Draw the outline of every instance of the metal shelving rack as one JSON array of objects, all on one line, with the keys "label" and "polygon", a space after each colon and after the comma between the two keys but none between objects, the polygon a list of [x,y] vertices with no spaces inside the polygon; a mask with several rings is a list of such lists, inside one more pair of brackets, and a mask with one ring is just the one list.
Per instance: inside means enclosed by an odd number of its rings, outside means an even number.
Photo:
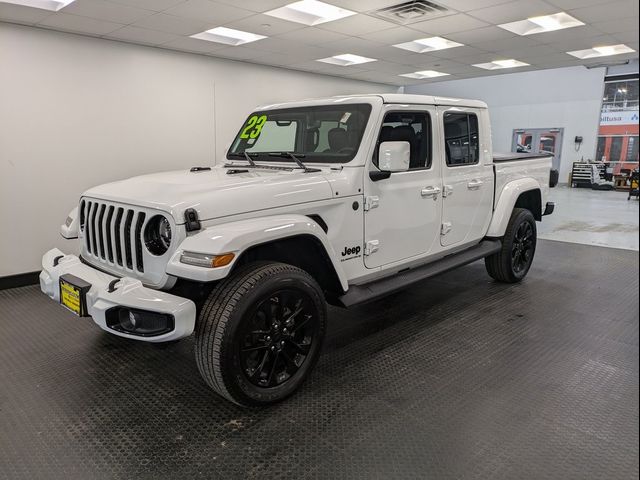
[{"label": "metal shelving rack", "polygon": [[[591,188],[592,184],[592,167],[593,163],[583,162],[574,162],[572,167],[571,182],[571,187],[586,187]],[[604,163],[596,163],[601,176],[604,178],[605,172],[605,167]]]}]

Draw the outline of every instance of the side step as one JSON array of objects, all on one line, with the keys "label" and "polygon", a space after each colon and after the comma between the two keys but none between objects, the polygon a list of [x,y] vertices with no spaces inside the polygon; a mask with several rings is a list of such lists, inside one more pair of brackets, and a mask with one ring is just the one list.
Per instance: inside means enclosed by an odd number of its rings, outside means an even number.
[{"label": "side step", "polygon": [[349,307],[372,301],[407,287],[412,284],[420,281],[446,272],[453,269],[473,262],[498,252],[502,245],[500,241],[486,239],[475,246],[461,252],[449,255],[431,263],[401,272],[365,285],[357,285],[350,287],[347,293],[338,298],[339,303],[345,307]]}]

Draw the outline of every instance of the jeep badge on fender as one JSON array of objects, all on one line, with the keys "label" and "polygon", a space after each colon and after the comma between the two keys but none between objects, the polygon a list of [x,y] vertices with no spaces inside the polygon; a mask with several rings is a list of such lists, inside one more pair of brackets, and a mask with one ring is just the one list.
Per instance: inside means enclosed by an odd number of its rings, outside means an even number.
[{"label": "jeep badge on fender", "polygon": [[341,255],[344,257],[350,255],[357,255],[361,252],[361,248],[360,246],[356,246],[354,247],[345,247]]}]

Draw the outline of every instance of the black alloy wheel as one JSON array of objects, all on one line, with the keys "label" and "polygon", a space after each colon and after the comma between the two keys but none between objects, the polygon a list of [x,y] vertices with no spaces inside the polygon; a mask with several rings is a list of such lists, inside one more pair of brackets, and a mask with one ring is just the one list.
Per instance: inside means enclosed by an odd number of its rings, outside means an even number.
[{"label": "black alloy wheel", "polygon": [[283,384],[296,374],[308,357],[318,333],[318,321],[313,302],[306,292],[296,289],[283,289],[275,292],[260,301],[246,322],[244,330],[240,337],[239,352],[242,369],[249,381],[257,387],[270,388]]},{"label": "black alloy wheel", "polygon": [[196,327],[195,355],[199,370],[206,383],[220,395],[235,403],[245,406],[258,406],[271,404],[283,400],[292,394],[303,384],[319,357],[326,329],[327,311],[323,290],[309,273],[295,266],[274,262],[256,262],[241,267],[213,289],[202,308]]},{"label": "black alloy wheel", "polygon": [[521,281],[527,274],[532,264],[535,253],[537,238],[536,222],[533,214],[530,210],[522,208],[514,208],[502,240],[502,245],[500,251],[485,258],[486,269],[490,276],[499,282],[514,283]]},{"label": "black alloy wheel", "polygon": [[528,269],[533,258],[534,232],[531,223],[525,221],[519,224],[515,232],[511,255],[512,261],[512,267],[515,273],[518,274]]}]

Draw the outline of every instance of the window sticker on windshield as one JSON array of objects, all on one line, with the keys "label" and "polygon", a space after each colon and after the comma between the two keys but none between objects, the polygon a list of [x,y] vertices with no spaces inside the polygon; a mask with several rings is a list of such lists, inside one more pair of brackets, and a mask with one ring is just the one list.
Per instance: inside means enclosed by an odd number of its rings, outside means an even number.
[{"label": "window sticker on windshield", "polygon": [[257,139],[259,136],[263,127],[267,120],[267,115],[252,115],[248,120],[245,127],[240,134],[240,138],[245,139]]},{"label": "window sticker on windshield", "polygon": [[350,117],[351,116],[351,112],[345,112],[342,116],[340,120],[340,123],[346,123]]}]

